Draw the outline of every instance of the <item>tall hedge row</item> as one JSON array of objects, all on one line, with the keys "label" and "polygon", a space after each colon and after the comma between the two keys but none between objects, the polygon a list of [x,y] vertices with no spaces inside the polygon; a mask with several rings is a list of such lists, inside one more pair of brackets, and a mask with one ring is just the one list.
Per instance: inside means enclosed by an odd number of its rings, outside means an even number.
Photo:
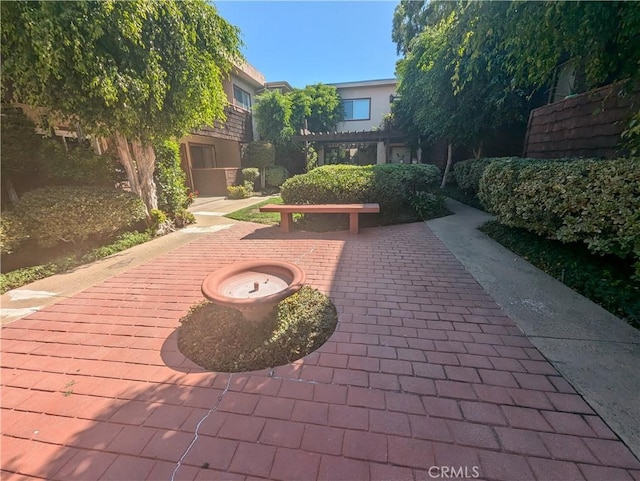
[{"label": "tall hedge row", "polygon": [[636,271],[640,275],[640,157],[627,159],[607,160],[579,159],[563,161],[554,160],[510,159],[494,160],[486,168],[480,182],[479,197],[487,209],[495,214],[501,223],[511,226],[524,228],[544,236],[566,242],[582,241],[586,243],[590,251],[599,254],[613,254],[623,258],[630,256],[636,259]]},{"label": "tall hedge row", "polygon": [[489,158],[469,159],[464,161],[458,162],[454,165],[454,177],[459,188],[470,195],[478,195],[479,189],[480,181],[485,170],[494,160],[516,160],[519,158],[508,158]]},{"label": "tall hedge row", "polygon": [[432,191],[437,187],[440,173],[436,166],[423,164],[384,164],[364,166],[342,165],[331,165],[319,167],[305,174],[295,176],[287,180],[281,187],[281,195],[285,203],[290,204],[351,203],[380,203],[381,214],[392,214],[394,210],[409,204],[411,194],[421,191]]}]

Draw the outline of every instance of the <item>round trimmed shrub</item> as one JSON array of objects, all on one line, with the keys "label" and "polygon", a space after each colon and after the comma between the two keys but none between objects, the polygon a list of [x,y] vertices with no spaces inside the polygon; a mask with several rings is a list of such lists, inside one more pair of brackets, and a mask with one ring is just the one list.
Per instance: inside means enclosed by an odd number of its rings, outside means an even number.
[{"label": "round trimmed shrub", "polygon": [[281,196],[286,204],[358,203],[379,203],[382,215],[389,215],[402,206],[410,206],[411,195],[418,191],[430,192],[437,188],[440,175],[439,169],[435,165],[419,164],[384,164],[363,166],[343,165],[331,165],[319,167],[305,174],[295,176],[287,180],[281,187]]},{"label": "round trimmed shrub", "polygon": [[259,177],[260,173],[259,169],[257,168],[251,167],[249,168],[245,168],[241,170],[243,182],[244,181],[253,183]]},{"label": "round trimmed shrub", "polygon": [[82,186],[56,186],[37,189],[26,193],[21,199],[16,210],[31,238],[42,247],[50,247],[62,242],[79,243],[86,240],[91,236],[106,238],[126,229],[145,219],[146,209],[141,199],[132,193],[117,189]]},{"label": "round trimmed shrub", "polygon": [[266,185],[270,187],[279,188],[289,177],[289,173],[287,169],[283,166],[275,165],[277,166],[267,167],[265,174],[266,178],[265,179]]}]

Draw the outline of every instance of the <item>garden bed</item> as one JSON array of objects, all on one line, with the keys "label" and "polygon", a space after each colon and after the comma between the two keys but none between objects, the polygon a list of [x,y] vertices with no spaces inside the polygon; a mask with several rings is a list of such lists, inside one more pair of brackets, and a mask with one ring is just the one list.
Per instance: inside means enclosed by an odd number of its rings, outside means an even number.
[{"label": "garden bed", "polygon": [[305,286],[296,293],[281,301],[268,319],[260,322],[248,322],[238,310],[219,306],[209,302],[204,302],[197,305],[180,321],[181,325],[178,331],[178,348],[188,358],[205,369],[221,372],[234,372],[251,371],[283,365],[301,358],[314,351],[324,344],[334,331],[337,324],[337,315],[335,307],[328,298],[318,290]]},{"label": "garden bed", "polygon": [[629,262],[614,256],[600,256],[590,253],[584,244],[580,243],[565,244],[558,241],[546,239],[524,229],[507,227],[496,221],[489,221],[479,229],[484,233],[545,272],[635,327],[640,329],[640,282],[632,278],[634,271]]}]

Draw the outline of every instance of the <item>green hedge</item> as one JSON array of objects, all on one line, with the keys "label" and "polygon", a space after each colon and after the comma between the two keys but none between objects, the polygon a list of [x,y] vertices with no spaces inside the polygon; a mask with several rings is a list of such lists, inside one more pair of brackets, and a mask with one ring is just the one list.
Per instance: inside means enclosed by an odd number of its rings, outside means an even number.
[{"label": "green hedge", "polygon": [[275,188],[279,188],[289,177],[289,171],[284,167],[280,165],[275,165],[270,167],[266,168],[265,173],[265,178],[266,186]]},{"label": "green hedge", "polygon": [[142,201],[132,193],[112,188],[103,188],[83,186],[58,186],[38,189],[26,193],[21,199],[16,209],[16,214],[25,227],[31,238],[43,247],[53,246],[60,242],[80,243],[92,236],[107,238],[120,231],[124,230],[145,219],[145,207]]},{"label": "green hedge", "polygon": [[423,164],[384,164],[364,166],[340,165],[322,166],[307,173],[290,178],[281,187],[281,196],[286,204],[352,203],[379,203],[382,215],[391,214],[400,207],[410,205],[411,195],[420,191],[428,192],[437,188],[440,175],[439,169],[435,166]]},{"label": "green hedge", "polygon": [[5,211],[0,218],[0,252],[3,254],[10,254],[19,249],[21,245],[29,236],[27,231],[24,225],[18,216],[14,213],[9,211]]},{"label": "green hedge", "polygon": [[544,236],[564,242],[584,241],[591,252],[598,254],[613,254],[623,258],[630,256],[637,260],[636,270],[640,275],[640,157],[628,159],[607,160],[579,159],[561,161],[555,160],[507,159],[494,161],[485,170],[480,183],[479,197],[488,210],[496,215],[498,220],[505,225],[524,228]]},{"label": "green hedge", "polygon": [[501,157],[499,158],[488,158],[470,159],[456,163],[453,170],[456,183],[461,190],[468,194],[477,196],[479,191],[480,181],[485,170],[493,161],[510,161],[529,160],[534,161],[537,159],[529,159],[517,157]]}]

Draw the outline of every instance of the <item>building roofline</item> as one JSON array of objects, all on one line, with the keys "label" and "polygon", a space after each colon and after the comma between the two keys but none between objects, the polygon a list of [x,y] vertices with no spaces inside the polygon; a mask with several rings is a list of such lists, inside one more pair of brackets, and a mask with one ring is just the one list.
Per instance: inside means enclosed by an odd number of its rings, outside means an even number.
[{"label": "building roofline", "polygon": [[292,91],[295,89],[286,81],[272,81],[270,82],[266,82],[264,86],[267,89],[280,88],[284,88],[287,92]]},{"label": "building roofline", "polygon": [[390,79],[379,79],[373,80],[355,81],[334,83],[330,83],[326,84],[337,88],[356,87],[370,86],[389,85],[397,85],[398,80],[394,78]]}]

